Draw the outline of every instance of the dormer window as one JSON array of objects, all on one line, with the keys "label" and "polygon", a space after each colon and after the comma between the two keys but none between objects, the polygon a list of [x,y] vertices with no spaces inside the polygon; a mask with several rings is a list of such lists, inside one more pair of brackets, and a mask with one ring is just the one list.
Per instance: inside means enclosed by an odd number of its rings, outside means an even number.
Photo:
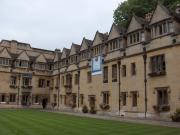
[{"label": "dormer window", "polygon": [[151,37],[154,38],[164,35],[169,33],[174,32],[173,25],[173,23],[168,21],[165,21],[152,25],[151,30]]},{"label": "dormer window", "polygon": [[46,64],[44,63],[36,63],[35,66],[36,69],[41,70],[46,70]]},{"label": "dormer window", "polygon": [[102,48],[101,50],[101,45],[98,45],[94,47],[93,50],[93,55],[95,56],[101,54]]},{"label": "dormer window", "polygon": [[129,45],[136,44],[142,41],[145,41],[145,36],[144,31],[135,31],[137,32],[133,32],[129,34],[128,39]]},{"label": "dormer window", "polygon": [[109,41],[108,45],[109,51],[111,51],[119,49],[119,48],[123,48],[122,44],[121,43],[121,39],[117,39],[115,40]]},{"label": "dormer window", "polygon": [[10,64],[10,60],[6,58],[0,58],[0,65],[5,66],[9,66]]},{"label": "dormer window", "polygon": [[89,55],[88,51],[82,51],[80,55],[80,59],[83,60],[88,59]]},{"label": "dormer window", "polygon": [[15,65],[17,67],[24,68],[28,68],[29,64],[28,61],[22,60],[16,60]]}]

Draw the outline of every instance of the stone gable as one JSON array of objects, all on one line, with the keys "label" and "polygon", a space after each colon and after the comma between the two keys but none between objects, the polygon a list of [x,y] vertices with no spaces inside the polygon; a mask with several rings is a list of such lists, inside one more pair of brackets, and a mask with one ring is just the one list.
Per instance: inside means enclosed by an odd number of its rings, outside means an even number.
[{"label": "stone gable", "polygon": [[118,27],[114,24],[113,24],[109,33],[109,35],[108,40],[109,40],[119,37],[120,35],[116,27]]},{"label": "stone gable", "polygon": [[10,54],[9,53],[5,47],[0,54],[0,57],[7,58],[11,58]]},{"label": "stone gable", "polygon": [[40,62],[45,63],[47,62],[45,56],[42,54],[38,56],[36,60],[36,62]]},{"label": "stone gable", "polygon": [[127,33],[129,33],[142,28],[141,24],[136,20],[134,16],[133,16],[127,30]]},{"label": "stone gable", "polygon": [[27,51],[23,51],[22,54],[21,52],[17,59],[22,60],[24,60],[29,61],[29,57],[26,52]]},{"label": "stone gable", "polygon": [[76,54],[76,50],[74,45],[71,46],[70,54],[68,55],[72,55]]},{"label": "stone gable", "polygon": [[157,5],[156,9],[155,10],[151,19],[150,24],[153,24],[160,21],[167,19],[171,17],[169,14],[167,9],[161,5]]},{"label": "stone gable", "polygon": [[102,40],[100,36],[99,37],[99,32],[97,31],[94,38],[93,43],[92,47],[93,46],[103,43],[102,42]]},{"label": "stone gable", "polygon": [[80,50],[81,51],[88,49],[88,46],[84,37],[83,39]]}]

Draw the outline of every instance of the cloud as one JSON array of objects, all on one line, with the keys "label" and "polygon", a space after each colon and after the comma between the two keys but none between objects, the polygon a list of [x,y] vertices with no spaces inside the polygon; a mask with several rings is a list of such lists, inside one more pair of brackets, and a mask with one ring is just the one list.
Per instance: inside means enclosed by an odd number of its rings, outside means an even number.
[{"label": "cloud", "polygon": [[1,0],[0,5],[0,39],[17,40],[21,42],[25,42],[29,43],[34,47],[54,50],[56,48],[70,47],[72,42],[80,44],[84,36],[90,39],[94,39],[94,35],[97,30],[104,32],[109,32],[109,30],[113,21],[113,11],[118,5],[122,1],[118,0],[58,0]]}]

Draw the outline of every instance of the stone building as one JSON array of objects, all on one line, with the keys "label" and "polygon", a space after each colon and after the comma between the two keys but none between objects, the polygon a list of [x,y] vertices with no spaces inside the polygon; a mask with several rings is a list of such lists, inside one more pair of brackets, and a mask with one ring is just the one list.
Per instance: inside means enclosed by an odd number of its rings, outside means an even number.
[{"label": "stone building", "polygon": [[[180,23],[180,19],[179,6],[175,11],[171,11],[162,5],[158,4],[156,8],[153,12],[149,13],[143,18],[134,15],[126,29],[120,26],[113,24],[108,34],[97,31],[93,40],[83,39],[80,45],[72,43],[70,50],[64,47],[61,51],[57,49],[55,51],[33,48],[28,44],[22,43],[15,41],[10,41],[2,40],[0,44],[0,107],[41,107],[42,102],[48,102],[48,107],[65,110],[77,110],[81,111],[85,105],[90,109],[94,108],[99,113],[104,113],[134,117],[166,117],[180,107],[180,87],[179,83],[180,73]],[[100,62],[99,65],[95,62]]]}]

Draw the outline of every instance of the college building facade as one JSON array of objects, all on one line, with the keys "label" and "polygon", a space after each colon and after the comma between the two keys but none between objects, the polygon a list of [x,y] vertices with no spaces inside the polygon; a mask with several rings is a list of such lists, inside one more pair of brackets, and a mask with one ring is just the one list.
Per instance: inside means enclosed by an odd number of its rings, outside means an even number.
[{"label": "college building facade", "polygon": [[71,49],[63,48],[62,52],[58,49],[53,51],[35,48],[31,47],[29,44],[13,41],[2,40],[0,44],[0,108],[9,107],[41,107],[42,103],[47,103],[47,108],[55,108],[61,110],[75,110],[81,111],[83,106],[87,106],[89,109],[94,108],[98,113],[127,116],[130,117],[166,117],[180,107],[180,8],[178,5],[176,11],[171,11],[162,5],[158,4],[156,8],[153,12],[149,13],[143,18],[133,15],[127,29],[113,23],[109,33],[101,33],[97,31],[93,40],[83,39],[80,45],[72,43]]}]

